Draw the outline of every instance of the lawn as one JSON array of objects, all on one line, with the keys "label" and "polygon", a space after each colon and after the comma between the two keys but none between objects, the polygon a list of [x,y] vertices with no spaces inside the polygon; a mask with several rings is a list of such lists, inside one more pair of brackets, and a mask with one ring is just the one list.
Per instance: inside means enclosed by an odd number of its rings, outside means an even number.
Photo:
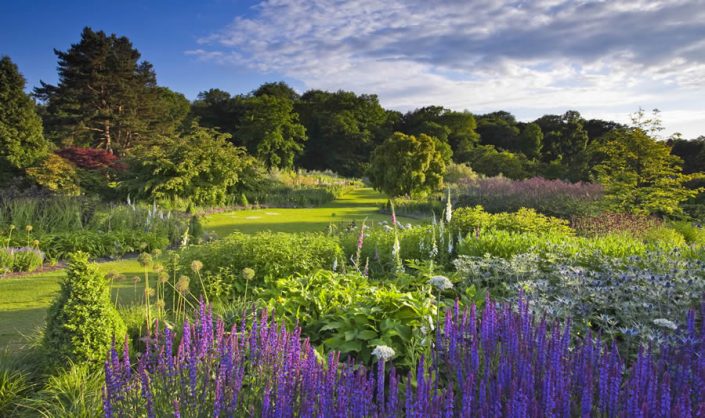
[{"label": "lawn", "polygon": [[[44,325],[47,310],[60,288],[60,281],[64,274],[63,269],[50,272],[33,274],[14,278],[0,278],[0,351],[5,347],[11,348],[26,341],[25,336],[34,335],[36,329]],[[144,273],[135,259],[129,259],[102,263],[98,264],[102,272],[108,273],[113,272],[122,274],[126,279],[113,282],[112,291],[113,300],[118,300],[119,305],[128,305],[138,301],[142,295],[144,284]],[[131,279],[137,275],[143,279],[136,283]]]},{"label": "lawn", "polygon": [[[327,231],[330,225],[340,228],[345,227],[354,221],[359,225],[361,221],[367,218],[369,222],[376,222],[390,219],[389,215],[378,213],[379,205],[386,201],[386,197],[370,188],[359,188],[353,190],[340,198],[322,207],[310,208],[275,208],[235,211],[216,214],[205,217],[203,221],[204,228],[208,231],[215,232],[219,238],[234,232],[252,233],[267,230],[275,232],[290,232]],[[399,222],[417,224],[418,220],[400,217]]]}]

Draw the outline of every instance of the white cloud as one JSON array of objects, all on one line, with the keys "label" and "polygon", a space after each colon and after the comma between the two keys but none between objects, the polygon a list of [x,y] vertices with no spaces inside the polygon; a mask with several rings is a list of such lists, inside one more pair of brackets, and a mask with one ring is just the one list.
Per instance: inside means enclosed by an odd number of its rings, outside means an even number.
[{"label": "white cloud", "polygon": [[639,107],[663,109],[664,124],[672,131],[681,130],[687,136],[705,133],[705,120],[694,122],[705,88],[705,14],[705,0],[652,1],[482,0],[363,0],[353,1],[327,0],[267,0],[256,6],[254,18],[236,17],[231,25],[202,40],[199,49],[188,52],[202,59],[248,67],[259,72],[276,73],[300,81],[305,87],[332,90],[342,89],[378,94],[384,106],[405,110],[432,103],[477,112],[520,109],[524,117],[537,117],[544,113],[576,109],[591,117],[608,114],[626,115]]}]

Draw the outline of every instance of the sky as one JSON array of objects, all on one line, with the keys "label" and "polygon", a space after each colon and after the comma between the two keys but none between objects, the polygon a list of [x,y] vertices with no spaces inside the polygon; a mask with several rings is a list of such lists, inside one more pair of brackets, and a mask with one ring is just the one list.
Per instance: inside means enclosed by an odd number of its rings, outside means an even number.
[{"label": "sky", "polygon": [[628,122],[630,114],[641,108],[660,110],[666,136],[678,132],[690,139],[705,133],[705,0],[534,0],[266,0],[154,0],[94,1],[0,0],[0,55],[9,55],[18,65],[32,88],[41,81],[57,82],[55,49],[65,50],[78,41],[83,26],[129,37],[144,59],[154,64],[159,83],[194,99],[200,91],[217,87],[235,94],[251,92],[264,82],[284,80],[301,93],[307,89],[344,90],[378,95],[383,107],[405,111],[432,104],[479,114],[499,110],[511,111],[519,120],[532,120],[545,114],[560,114],[571,108],[586,117]]}]

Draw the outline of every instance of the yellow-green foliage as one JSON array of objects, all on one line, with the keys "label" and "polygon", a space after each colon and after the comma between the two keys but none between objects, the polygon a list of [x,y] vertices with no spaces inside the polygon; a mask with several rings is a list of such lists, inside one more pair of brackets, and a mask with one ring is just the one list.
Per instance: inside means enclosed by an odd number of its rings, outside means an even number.
[{"label": "yellow-green foliage", "polygon": [[94,264],[89,264],[87,254],[83,253],[71,254],[66,277],[62,283],[60,293],[49,310],[43,346],[50,352],[50,361],[60,365],[68,361],[79,363],[87,363],[93,366],[99,366],[104,360],[113,339],[120,341],[124,338],[126,330],[125,325],[111,301],[107,280]]},{"label": "yellow-green foliage", "polygon": [[27,168],[26,172],[29,177],[39,185],[53,191],[68,195],[78,195],[80,191],[76,169],[74,165],[60,156],[51,153],[49,156],[34,167]]},{"label": "yellow-green foliage", "polygon": [[481,205],[477,206],[457,209],[453,214],[452,220],[450,224],[451,228],[456,232],[464,234],[471,232],[477,229],[484,230],[498,230],[512,232],[555,233],[573,236],[574,232],[566,220],[561,219],[540,214],[532,209],[521,208],[516,212],[507,212],[492,214],[485,211]]}]

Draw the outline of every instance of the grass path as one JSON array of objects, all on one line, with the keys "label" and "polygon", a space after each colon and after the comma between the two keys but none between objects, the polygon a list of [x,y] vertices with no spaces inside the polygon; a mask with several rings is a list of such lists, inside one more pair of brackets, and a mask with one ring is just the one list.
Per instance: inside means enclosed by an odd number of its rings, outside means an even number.
[{"label": "grass path", "polygon": [[[258,231],[269,230],[275,232],[302,232],[317,231],[324,232],[332,224],[338,227],[347,226],[353,221],[358,224],[367,217],[370,222],[389,220],[389,215],[378,213],[379,205],[386,201],[386,197],[370,188],[356,188],[340,198],[321,207],[311,208],[274,208],[234,211],[210,215],[203,219],[204,230],[215,232],[218,237],[223,237],[233,232],[253,233]],[[399,218],[401,222],[418,223],[417,219]]]},{"label": "grass path", "polygon": [[[389,216],[377,213],[380,204],[387,200],[384,196],[369,188],[357,188],[323,207],[311,208],[280,209],[275,208],[229,212],[211,215],[204,219],[204,228],[222,237],[236,231],[251,233],[266,230],[285,232],[326,231],[330,224],[345,226],[354,220],[358,225],[365,217],[370,222],[389,220]],[[46,311],[60,288],[60,281],[64,274],[63,270],[47,272],[18,277],[0,279],[0,349],[21,344],[26,336],[33,334],[36,329],[43,326],[46,316]],[[123,305],[133,303],[139,299],[144,285],[143,280],[135,287],[131,278],[135,276],[143,277],[142,270],[135,259],[129,259],[100,263],[99,267],[105,273],[113,272],[122,274],[128,278],[123,281],[113,283],[112,291],[113,299],[119,296],[118,302]],[[419,223],[417,221],[406,218],[400,218],[401,222]]]}]

